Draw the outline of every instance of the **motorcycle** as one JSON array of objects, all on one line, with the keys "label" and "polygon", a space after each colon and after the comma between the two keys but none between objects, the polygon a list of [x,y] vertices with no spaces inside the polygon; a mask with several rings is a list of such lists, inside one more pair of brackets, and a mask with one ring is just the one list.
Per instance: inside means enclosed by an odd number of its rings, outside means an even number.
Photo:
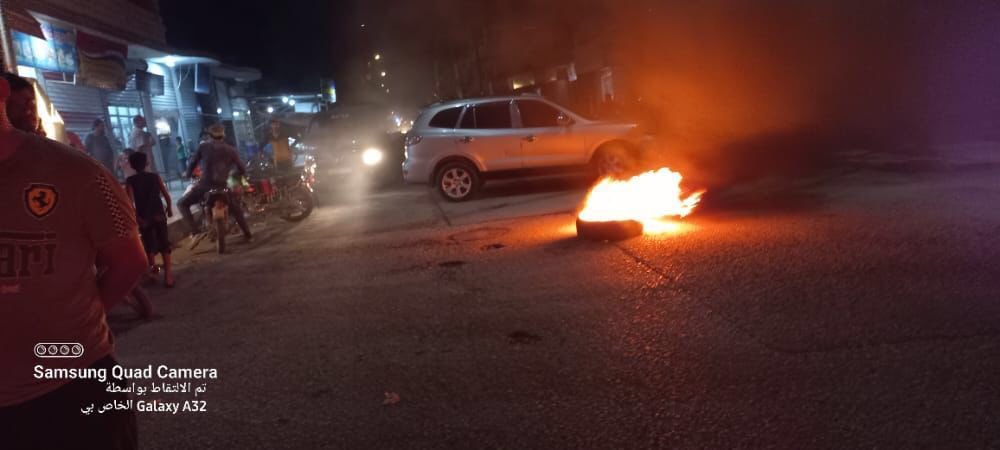
[{"label": "motorcycle", "polygon": [[252,161],[248,170],[249,180],[242,180],[233,187],[243,201],[244,209],[251,214],[264,215],[276,214],[286,222],[299,222],[310,215],[315,206],[314,188],[316,165],[312,157],[307,157],[303,168],[280,172],[273,169],[268,161]]},{"label": "motorcycle", "polygon": [[[288,172],[277,174],[270,170],[266,171],[251,170],[252,178],[234,177],[230,179],[227,188],[219,188],[208,191],[200,203],[202,212],[201,217],[203,232],[195,236],[190,247],[193,251],[206,238],[211,242],[215,242],[219,254],[225,253],[227,235],[240,230],[229,212],[231,202],[237,202],[245,213],[248,221],[257,218],[265,219],[274,213],[287,222],[299,222],[310,215],[315,206],[315,200],[312,187],[315,171],[315,163],[307,160],[307,164],[301,172]],[[196,180],[192,180],[189,190],[196,184]]]},{"label": "motorcycle", "polygon": [[[232,231],[238,228],[229,212],[230,202],[240,200],[234,197],[232,191],[228,188],[218,188],[209,190],[200,202],[201,212],[202,232],[193,237],[190,249],[194,250],[206,237],[210,242],[215,242],[218,255],[226,252],[226,237]],[[189,190],[195,185],[192,183]]]}]

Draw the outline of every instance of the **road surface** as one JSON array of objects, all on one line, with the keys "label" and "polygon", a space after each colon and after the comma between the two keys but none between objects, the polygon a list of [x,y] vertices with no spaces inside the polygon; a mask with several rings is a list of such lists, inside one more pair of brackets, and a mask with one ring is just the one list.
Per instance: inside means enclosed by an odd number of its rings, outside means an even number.
[{"label": "road surface", "polygon": [[129,366],[215,367],[220,378],[207,382],[207,413],[138,413],[143,448],[718,448],[751,447],[806,448],[1000,448],[1000,171],[989,166],[905,174],[883,170],[857,170],[791,184],[764,183],[708,194],[702,207],[673,232],[615,243],[586,242],[575,238],[572,212],[584,195],[585,180],[545,180],[492,188],[479,200],[461,204],[443,203],[423,187],[400,187],[370,195],[346,195],[330,202],[302,224],[262,226],[255,244],[235,246],[232,256],[180,251],[177,289],[151,289],[161,317],[149,323],[130,322],[116,311],[118,357]]}]

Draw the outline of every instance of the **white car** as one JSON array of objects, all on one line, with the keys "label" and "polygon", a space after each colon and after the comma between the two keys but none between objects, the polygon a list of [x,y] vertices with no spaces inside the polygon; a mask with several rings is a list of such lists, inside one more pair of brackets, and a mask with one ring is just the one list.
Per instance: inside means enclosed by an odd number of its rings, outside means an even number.
[{"label": "white car", "polygon": [[590,167],[602,174],[616,175],[624,172],[628,164],[636,157],[639,136],[636,125],[589,120],[538,95],[463,99],[431,105],[422,112],[405,138],[405,159],[402,166],[404,179],[410,183],[427,183],[435,186],[444,198],[451,201],[467,200],[479,190],[486,179],[499,176],[534,174]]}]

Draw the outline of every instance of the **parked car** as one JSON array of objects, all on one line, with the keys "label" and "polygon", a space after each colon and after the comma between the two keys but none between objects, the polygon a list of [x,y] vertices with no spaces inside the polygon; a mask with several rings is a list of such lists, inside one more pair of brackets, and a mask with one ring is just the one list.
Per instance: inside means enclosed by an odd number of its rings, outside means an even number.
[{"label": "parked car", "polygon": [[461,201],[471,198],[490,178],[552,173],[583,168],[593,170],[603,175],[622,175],[637,157],[639,136],[636,124],[590,120],[540,96],[512,96],[465,99],[431,105],[422,112],[405,138],[404,179],[410,183],[428,183],[435,187],[447,201]]}]

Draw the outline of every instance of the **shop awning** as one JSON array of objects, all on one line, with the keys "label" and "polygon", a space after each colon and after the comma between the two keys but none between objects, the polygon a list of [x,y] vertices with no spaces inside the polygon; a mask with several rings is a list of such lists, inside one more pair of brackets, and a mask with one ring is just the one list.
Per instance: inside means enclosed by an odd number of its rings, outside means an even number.
[{"label": "shop awning", "polygon": [[12,31],[16,31],[30,35],[41,39],[45,39],[44,33],[42,32],[41,25],[34,17],[21,7],[7,4],[4,12],[7,16],[7,24]]}]

